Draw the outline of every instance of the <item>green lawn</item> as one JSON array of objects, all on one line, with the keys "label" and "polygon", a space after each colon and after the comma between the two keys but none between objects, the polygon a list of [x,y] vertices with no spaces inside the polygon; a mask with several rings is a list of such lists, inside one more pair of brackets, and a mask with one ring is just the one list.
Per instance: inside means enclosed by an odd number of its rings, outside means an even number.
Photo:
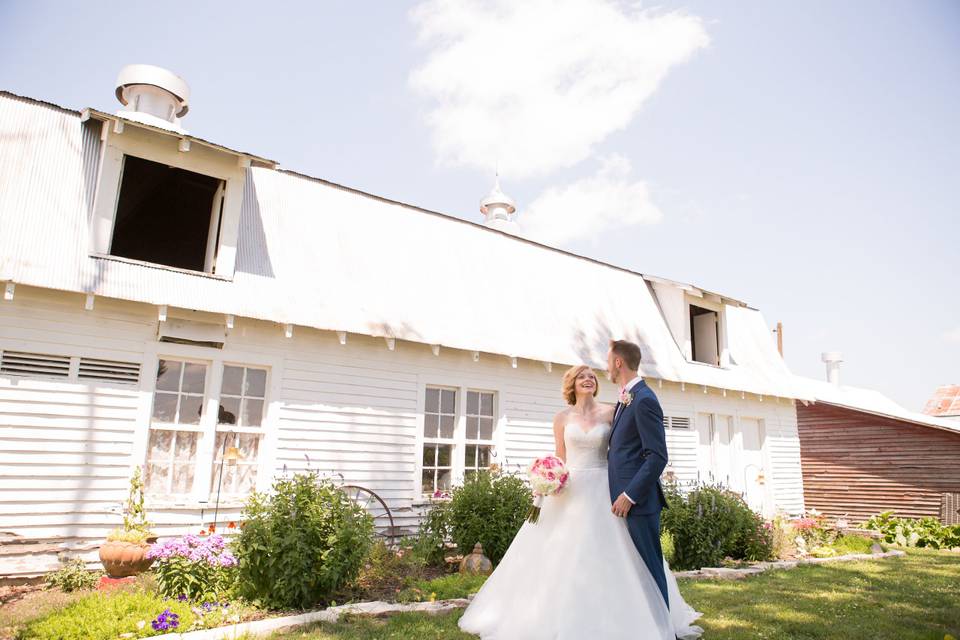
[{"label": "green lawn", "polygon": [[[960,554],[912,549],[906,558],[800,567],[789,571],[774,571],[741,581],[682,581],[681,589],[689,603],[703,613],[704,640],[739,640],[745,638],[760,638],[771,640],[942,640],[949,634],[960,639]],[[438,640],[472,638],[458,630],[456,622],[461,614],[433,617],[422,614],[404,614],[385,619],[351,619],[335,624],[323,624],[308,630],[275,635],[274,640],[332,640],[415,639]]]}]

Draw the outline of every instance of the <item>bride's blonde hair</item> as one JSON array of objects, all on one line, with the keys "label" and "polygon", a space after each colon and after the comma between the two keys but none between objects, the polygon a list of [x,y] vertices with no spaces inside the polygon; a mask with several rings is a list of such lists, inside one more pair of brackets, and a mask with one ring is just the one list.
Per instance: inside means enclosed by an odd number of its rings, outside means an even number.
[{"label": "bride's blonde hair", "polygon": [[572,367],[565,372],[562,383],[562,394],[568,405],[576,405],[576,394],[575,387],[577,378],[581,372],[588,370],[593,374],[596,384],[593,394],[595,398],[599,390],[599,380],[592,368],[587,365],[578,365]]}]

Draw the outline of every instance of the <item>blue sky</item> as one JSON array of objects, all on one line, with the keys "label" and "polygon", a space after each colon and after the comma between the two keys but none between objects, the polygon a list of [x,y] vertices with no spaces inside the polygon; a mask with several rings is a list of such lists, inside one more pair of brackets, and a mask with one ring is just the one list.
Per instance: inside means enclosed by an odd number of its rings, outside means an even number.
[{"label": "blue sky", "polygon": [[917,411],[939,384],[960,382],[960,117],[960,4],[951,1],[663,2],[652,9],[598,0],[389,3],[329,2],[203,2],[161,9],[154,3],[74,3],[4,0],[0,3],[0,87],[70,107],[117,110],[112,85],[121,66],[138,61],[168,67],[184,77],[192,88],[192,107],[183,125],[195,135],[278,160],[283,166],[420,206],[479,221],[478,206],[499,163],[503,188],[518,201],[521,222],[536,239],[642,272],[685,281],[744,300],[763,311],[770,325],[783,321],[787,364],[797,373],[823,378],[820,351],[841,350],[844,383],[875,388]]}]

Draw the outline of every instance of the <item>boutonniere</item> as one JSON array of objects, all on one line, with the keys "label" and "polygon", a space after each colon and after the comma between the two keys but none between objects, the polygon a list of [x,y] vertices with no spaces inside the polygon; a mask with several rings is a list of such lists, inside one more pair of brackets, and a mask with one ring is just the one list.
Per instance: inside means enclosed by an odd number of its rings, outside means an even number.
[{"label": "boutonniere", "polygon": [[629,406],[631,404],[633,396],[630,392],[625,389],[621,391],[619,398],[619,402],[625,407]]}]

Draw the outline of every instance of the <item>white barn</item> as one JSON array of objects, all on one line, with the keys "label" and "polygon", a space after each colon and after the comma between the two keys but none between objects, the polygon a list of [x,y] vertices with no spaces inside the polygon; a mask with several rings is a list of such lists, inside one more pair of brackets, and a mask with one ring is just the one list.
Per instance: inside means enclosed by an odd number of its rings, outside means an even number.
[{"label": "white barn", "polygon": [[[160,536],[193,531],[213,521],[218,465],[224,446],[238,446],[244,458],[224,474],[218,522],[236,520],[247,491],[268,488],[277,473],[312,468],[373,489],[389,503],[399,526],[412,531],[428,495],[493,462],[513,469],[552,449],[551,418],[562,405],[560,382],[565,367],[584,361],[602,369],[610,337],[631,339],[643,347],[642,373],[664,404],[671,459],[667,472],[684,481],[715,479],[745,493],[749,503],[766,513],[800,513],[804,505],[795,402],[800,398],[759,311],[719,294],[542,246],[493,228],[407,205],[282,169],[275,162],[195,138],[156,114],[185,112],[187,97],[168,76],[144,83],[122,76],[119,91],[132,109],[115,115],[89,109],[79,112],[0,92],[0,489],[0,576],[30,576],[51,569],[62,551],[93,558],[106,533],[120,522],[119,510],[133,467],[143,464],[148,482],[148,511]],[[602,383],[602,400],[615,400],[613,385]]]}]

